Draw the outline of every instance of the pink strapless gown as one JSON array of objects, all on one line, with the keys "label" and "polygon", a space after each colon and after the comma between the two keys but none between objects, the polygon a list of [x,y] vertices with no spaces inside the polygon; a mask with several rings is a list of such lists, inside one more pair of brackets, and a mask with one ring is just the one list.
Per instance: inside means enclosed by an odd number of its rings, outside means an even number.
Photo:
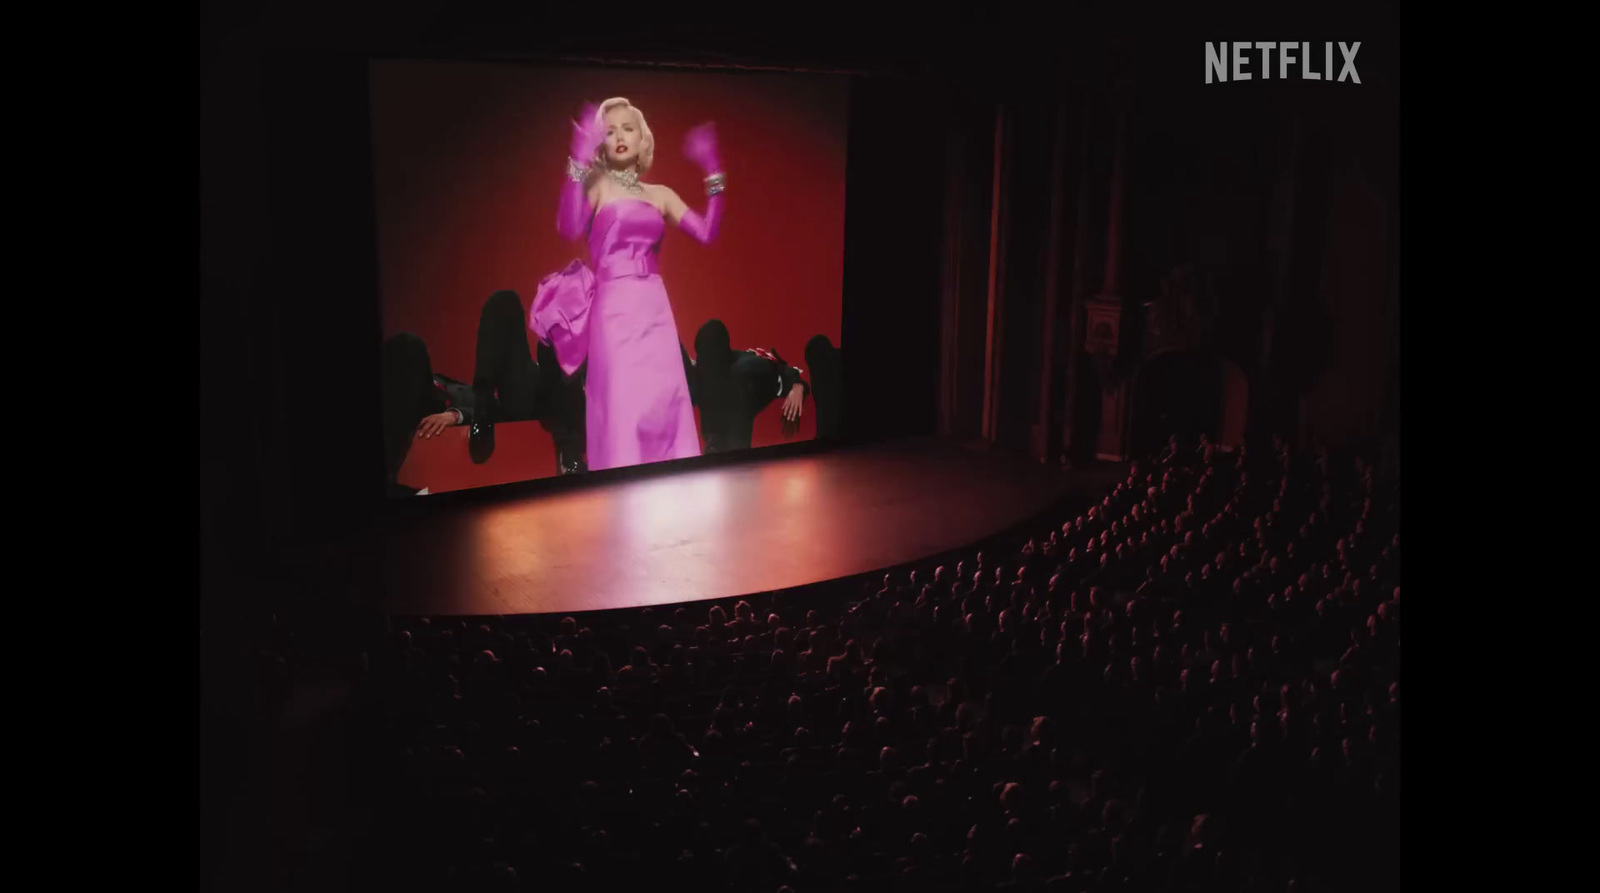
[{"label": "pink strapless gown", "polygon": [[591,471],[701,455],[701,450],[675,321],[664,284],[658,272],[658,256],[666,222],[653,205],[637,198],[611,201],[596,212],[591,222],[588,242],[593,270],[576,261],[541,281],[530,310],[530,326],[539,338],[552,346],[564,370],[571,375],[587,360],[586,398],[587,462]]}]

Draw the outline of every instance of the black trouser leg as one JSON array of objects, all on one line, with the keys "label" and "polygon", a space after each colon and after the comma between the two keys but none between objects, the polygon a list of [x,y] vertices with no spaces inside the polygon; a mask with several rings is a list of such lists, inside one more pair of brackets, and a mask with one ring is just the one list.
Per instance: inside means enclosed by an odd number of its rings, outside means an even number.
[{"label": "black trouser leg", "polygon": [[436,396],[429,356],[425,342],[420,337],[410,334],[398,334],[386,340],[382,350],[382,371],[384,426],[384,440],[386,455],[386,482],[392,486],[396,484],[399,471],[404,462],[419,423],[430,411]]},{"label": "black trouser leg", "polygon": [[483,305],[478,329],[473,383],[476,413],[481,421],[490,423],[532,420],[541,416],[541,370],[529,352],[523,306],[516,292],[502,289],[490,296]]},{"label": "black trouser leg", "polygon": [[737,412],[730,420],[724,450],[728,451],[747,450],[752,448],[755,415],[748,412]]},{"label": "black trouser leg", "polygon": [[570,464],[584,455],[586,444],[585,394],[583,388],[586,375],[586,366],[581,367],[574,375],[568,376],[563,373],[554,350],[549,344],[540,343],[537,349],[541,383],[544,388],[540,420],[542,425],[551,435],[558,453],[558,463]]},{"label": "black trouser leg", "polygon": [[812,398],[817,418],[817,437],[821,439],[836,439],[839,435],[841,407],[839,394],[836,387],[818,388]]},{"label": "black trouser leg", "polygon": [[812,391],[810,395],[816,412],[817,435],[818,439],[833,439],[839,435],[842,412],[841,373],[842,365],[840,352],[826,336],[818,334],[809,340],[806,349],[806,362],[811,374]]},{"label": "black trouser leg", "polygon": [[816,436],[820,439],[836,439],[839,434],[841,411],[841,403],[840,384],[837,370],[829,370],[821,371],[813,370],[811,396],[817,424]]},{"label": "black trouser leg", "polygon": [[[737,408],[721,416],[713,415],[708,419],[708,409],[702,406],[702,432],[705,442],[705,452],[709,454],[730,452],[751,448],[753,440],[753,428],[755,414]],[[710,411],[715,414],[715,407]]]}]

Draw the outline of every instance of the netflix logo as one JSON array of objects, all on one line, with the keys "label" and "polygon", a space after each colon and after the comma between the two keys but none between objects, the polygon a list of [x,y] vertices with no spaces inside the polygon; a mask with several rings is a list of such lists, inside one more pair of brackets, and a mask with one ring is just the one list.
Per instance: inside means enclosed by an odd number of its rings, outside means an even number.
[{"label": "netflix logo", "polygon": [[1334,42],[1315,44],[1308,42],[1236,41],[1232,42],[1207,42],[1205,46],[1205,84],[1233,81],[1291,79],[1296,71],[1300,80],[1361,83],[1354,61],[1362,43],[1337,43],[1342,63],[1336,79],[1334,75]]}]

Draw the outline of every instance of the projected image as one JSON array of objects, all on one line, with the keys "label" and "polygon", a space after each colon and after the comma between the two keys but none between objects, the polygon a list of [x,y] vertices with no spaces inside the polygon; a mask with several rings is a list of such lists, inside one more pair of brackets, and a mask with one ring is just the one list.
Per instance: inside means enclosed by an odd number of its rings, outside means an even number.
[{"label": "projected image", "polygon": [[389,61],[371,66],[383,344],[382,371],[388,484],[393,495],[414,495],[682,459],[838,434],[841,297],[847,92],[845,81],[812,76],[700,74]]}]

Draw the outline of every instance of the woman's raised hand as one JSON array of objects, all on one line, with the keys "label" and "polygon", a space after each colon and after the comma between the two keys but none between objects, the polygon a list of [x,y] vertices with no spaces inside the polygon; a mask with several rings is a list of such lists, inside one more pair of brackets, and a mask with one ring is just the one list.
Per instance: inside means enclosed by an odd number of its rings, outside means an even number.
[{"label": "woman's raised hand", "polygon": [[708,175],[722,172],[720,158],[718,152],[715,125],[711,121],[691,129],[686,136],[683,148],[685,155]]},{"label": "woman's raised hand", "polygon": [[599,148],[605,142],[605,125],[599,114],[599,107],[592,103],[585,103],[578,118],[573,124],[573,134],[569,153],[572,159],[585,167],[593,162]]}]

